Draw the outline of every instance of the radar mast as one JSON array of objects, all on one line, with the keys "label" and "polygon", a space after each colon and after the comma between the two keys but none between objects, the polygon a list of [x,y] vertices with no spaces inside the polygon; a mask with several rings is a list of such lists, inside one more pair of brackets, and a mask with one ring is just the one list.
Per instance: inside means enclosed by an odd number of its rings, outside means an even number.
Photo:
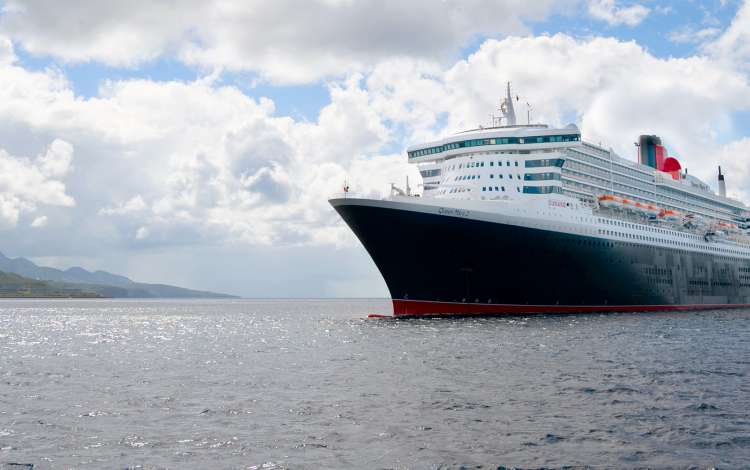
[{"label": "radar mast", "polygon": [[506,125],[511,126],[517,125],[516,116],[510,89],[510,82],[507,82],[507,90],[506,97],[501,104],[500,110],[503,114],[502,116],[506,121]]}]

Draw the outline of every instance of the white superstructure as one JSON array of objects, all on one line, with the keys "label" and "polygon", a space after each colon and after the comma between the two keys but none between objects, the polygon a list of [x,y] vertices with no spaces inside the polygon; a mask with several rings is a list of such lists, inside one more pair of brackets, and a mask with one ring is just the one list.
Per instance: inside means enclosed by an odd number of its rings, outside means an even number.
[{"label": "white superstructure", "polygon": [[[423,179],[423,197],[439,199],[526,201],[546,194],[563,196],[620,219],[673,227],[698,234],[712,232],[742,241],[748,224],[748,208],[741,202],[713,192],[709,186],[685,171],[662,171],[651,166],[622,158],[609,149],[582,140],[580,130],[573,124],[560,128],[551,128],[542,124],[515,125],[473,129],[439,140],[408,148],[409,162],[418,165]],[[516,122],[510,89],[502,106],[505,122]],[[656,136],[642,136],[644,159],[648,158],[645,147],[649,142],[644,137],[660,142]],[[658,152],[666,152],[660,145],[651,145]],[[720,174],[720,188],[724,187],[724,176]]]}]

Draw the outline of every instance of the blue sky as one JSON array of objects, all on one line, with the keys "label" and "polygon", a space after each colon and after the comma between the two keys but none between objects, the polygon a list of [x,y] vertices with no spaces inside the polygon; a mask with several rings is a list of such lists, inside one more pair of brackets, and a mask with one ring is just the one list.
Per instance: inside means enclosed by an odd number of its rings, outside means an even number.
[{"label": "blue sky", "polygon": [[641,132],[657,133],[693,173],[711,181],[718,162],[727,169],[730,192],[737,197],[750,197],[750,123],[750,6],[741,0],[677,1],[633,0],[466,0],[462,2],[363,0],[352,2],[310,1],[303,9],[293,0],[271,2],[235,0],[162,2],[113,0],[106,2],[35,0],[2,0],[0,14],[0,225],[2,252],[60,267],[76,265],[121,273],[145,281],[164,282],[258,297],[311,296],[385,296],[388,292],[370,258],[325,201],[346,180],[360,192],[382,195],[391,181],[418,180],[416,170],[405,163],[404,147],[482,122],[495,108],[506,80],[534,101],[535,117],[556,125],[575,121],[589,140],[605,142],[623,155],[631,155],[633,139]]}]

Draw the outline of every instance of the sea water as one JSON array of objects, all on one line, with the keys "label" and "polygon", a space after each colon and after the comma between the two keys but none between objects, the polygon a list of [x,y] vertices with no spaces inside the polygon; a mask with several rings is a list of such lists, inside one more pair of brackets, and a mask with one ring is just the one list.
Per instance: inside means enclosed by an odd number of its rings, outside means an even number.
[{"label": "sea water", "polygon": [[225,300],[219,301],[13,300],[0,302],[0,468],[72,468],[463,468],[596,466],[629,467],[750,467],[750,310],[655,314],[638,313],[455,319],[367,320],[367,313],[389,313],[387,300]]}]

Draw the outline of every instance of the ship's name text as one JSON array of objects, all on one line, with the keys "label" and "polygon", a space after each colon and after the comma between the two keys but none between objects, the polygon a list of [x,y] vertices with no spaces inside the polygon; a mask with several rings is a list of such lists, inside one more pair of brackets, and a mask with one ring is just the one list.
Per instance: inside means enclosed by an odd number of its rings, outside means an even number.
[{"label": "ship's name text", "polygon": [[550,207],[557,207],[564,208],[566,207],[566,203],[562,201],[554,200],[549,200],[548,202]]},{"label": "ship's name text", "polygon": [[443,215],[462,217],[468,217],[471,213],[467,210],[453,208],[449,208],[439,207],[438,210],[438,214]]}]

